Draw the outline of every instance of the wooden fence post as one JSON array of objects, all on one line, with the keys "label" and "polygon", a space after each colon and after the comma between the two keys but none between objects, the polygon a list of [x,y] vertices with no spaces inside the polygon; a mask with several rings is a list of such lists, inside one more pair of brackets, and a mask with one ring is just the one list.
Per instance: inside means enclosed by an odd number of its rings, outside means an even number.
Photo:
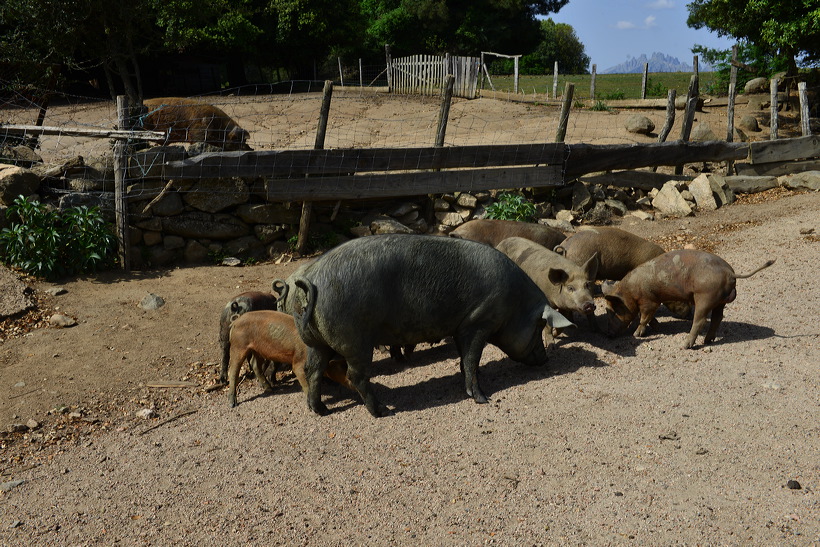
[{"label": "wooden fence post", "polygon": [[386,65],[387,81],[388,92],[390,93],[393,91],[392,72],[392,59],[389,44],[385,44]]},{"label": "wooden fence post", "polygon": [[[728,92],[727,111],[727,142],[733,142],[734,132],[735,101],[736,95],[737,73],[738,68],[732,64],[730,71],[730,80]],[[734,167],[734,162],[731,160],[727,160],[727,175],[732,175]],[[736,59],[737,53],[737,48],[736,44],[733,48],[733,59]]]},{"label": "wooden fence post", "polygon": [[591,102],[595,100],[596,75],[597,73],[597,64],[592,64],[591,80],[590,85],[590,96]]},{"label": "wooden fence post", "polygon": [[[684,118],[681,131],[680,140],[682,142],[688,141],[690,136],[697,106],[698,94],[698,76],[694,73],[691,77],[687,95]],[[682,174],[684,165],[680,164],[675,166],[675,174]]]},{"label": "wooden fence post", "polygon": [[359,72],[360,88],[363,88],[363,75],[362,64],[362,60],[363,59],[359,58]]},{"label": "wooden fence post", "polygon": [[567,82],[565,85],[562,107],[559,120],[559,125],[556,133],[555,142],[564,142],[568,124],[568,120],[574,91],[574,83]]},{"label": "wooden fence post", "polygon": [[517,94],[519,87],[519,61],[520,55],[516,55],[518,56],[514,56],[514,93]]},{"label": "wooden fence post", "polygon": [[[128,226],[128,208],[126,198],[125,180],[127,173],[127,159],[125,151],[126,146],[123,139],[117,138],[114,147],[114,156],[115,200],[115,211],[116,233],[118,241],[118,257],[124,272],[130,272],[130,242]],[[118,130],[128,130],[128,100],[126,96],[120,95],[117,99]]]},{"label": "wooden fence post", "polygon": [[453,92],[455,79],[452,74],[448,74],[445,78],[444,87],[442,91],[442,98],[440,108],[435,141],[435,147],[439,148],[444,146],[444,142],[449,113]]},{"label": "wooden fence post", "polygon": [[641,99],[646,99],[647,88],[648,82],[648,75],[649,63],[645,63],[644,66],[642,79],[641,90]]},{"label": "wooden fence post", "polygon": [[553,88],[553,99],[557,99],[558,77],[558,61],[555,61],[554,66]]},{"label": "wooden fence post", "polygon": [[[333,87],[332,81],[326,80],[324,85],[323,94],[323,98],[320,113],[320,118],[315,141],[314,149],[323,149],[326,133],[330,107]],[[299,254],[305,254],[309,240],[309,233],[310,221],[312,210],[310,202],[305,201],[302,205],[302,210],[296,249]]]},{"label": "wooden fence post", "polygon": [[811,134],[809,106],[807,91],[807,82],[798,82],[798,90],[801,118],[801,134],[804,136],[810,136]]},{"label": "wooden fence post", "polygon": [[337,57],[339,74],[340,76],[340,83],[341,87],[344,87],[344,81],[342,64],[341,59],[340,57]]},{"label": "wooden fence post", "polygon": [[775,141],[778,137],[778,126],[779,122],[778,115],[778,99],[777,95],[778,81],[775,77],[770,80],[770,119],[771,117],[770,126],[770,139]]}]

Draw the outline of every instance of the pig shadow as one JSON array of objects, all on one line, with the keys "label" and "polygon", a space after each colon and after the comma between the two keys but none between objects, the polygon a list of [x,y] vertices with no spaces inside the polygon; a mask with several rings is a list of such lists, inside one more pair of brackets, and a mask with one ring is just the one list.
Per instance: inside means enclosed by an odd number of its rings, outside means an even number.
[{"label": "pig shadow", "polygon": [[[507,357],[488,362],[479,367],[479,381],[485,395],[492,400],[495,394],[516,386],[562,374],[570,373],[587,366],[592,367],[609,366],[600,360],[595,353],[580,347],[562,347],[548,351],[549,359],[545,366],[526,366]],[[469,399],[465,389],[464,378],[456,363],[453,371],[450,375],[434,377],[414,384],[389,388],[374,382],[373,387],[377,397],[396,413],[417,411],[461,402]],[[457,358],[457,353],[453,344],[448,344],[450,351],[447,356],[431,355],[433,363],[444,358]]]},{"label": "pig shadow", "polygon": [[[652,327],[644,337],[634,337],[630,332],[617,337],[609,338],[603,335],[601,336],[607,341],[599,346],[619,356],[634,357],[637,353],[637,349],[641,344],[650,343],[669,337],[678,337],[682,342],[691,329],[692,323],[690,319],[680,319],[670,318],[666,320],[661,320],[658,325]],[[775,337],[775,332],[772,328],[748,323],[724,320],[719,327],[715,341],[707,346],[720,346],[726,344],[742,343]],[[697,337],[693,350],[704,347],[703,338],[709,327],[708,321]]]}]

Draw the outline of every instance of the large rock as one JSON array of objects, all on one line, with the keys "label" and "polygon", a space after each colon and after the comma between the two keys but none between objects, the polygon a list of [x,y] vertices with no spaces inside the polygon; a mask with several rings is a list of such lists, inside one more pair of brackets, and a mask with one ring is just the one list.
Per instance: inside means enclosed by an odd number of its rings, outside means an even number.
[{"label": "large rock", "polygon": [[692,130],[690,137],[691,141],[698,142],[703,142],[714,141],[719,140],[712,130],[708,124],[704,123],[698,123]]},{"label": "large rock", "polygon": [[625,126],[628,132],[632,133],[649,135],[655,128],[654,124],[648,117],[638,114],[629,115]]},{"label": "large rock", "polygon": [[57,206],[61,209],[84,206],[89,207],[98,207],[105,221],[111,223],[115,222],[116,217],[114,195],[106,193],[71,193],[62,195]]},{"label": "large rock", "polygon": [[211,213],[215,213],[247,202],[250,195],[248,185],[242,178],[211,178],[199,180],[184,196],[185,203],[199,210]]},{"label": "large rock", "polygon": [[165,194],[160,200],[152,204],[150,211],[157,216],[173,216],[181,214],[185,208],[183,201],[178,192],[170,191]]},{"label": "large rock", "polygon": [[760,132],[760,127],[757,118],[754,116],[748,114],[741,117],[740,121],[738,123],[738,127],[744,131],[753,132]]},{"label": "large rock", "polygon": [[759,77],[748,81],[744,87],[744,93],[747,94],[765,93],[769,93],[769,80],[765,77]]},{"label": "large rock", "polygon": [[593,206],[593,199],[586,185],[581,182],[576,182],[572,187],[572,211],[579,212],[587,211],[589,209]]},{"label": "large rock", "polygon": [[712,186],[711,182],[706,174],[701,174],[688,184],[688,188],[700,210],[717,210],[718,204],[713,195]]},{"label": "large rock", "polygon": [[288,207],[279,203],[269,203],[265,204],[243,204],[237,207],[236,214],[245,222],[252,224],[299,224],[301,216],[301,207],[294,205]]},{"label": "large rock", "polygon": [[805,172],[786,175],[779,177],[779,183],[783,186],[794,189],[805,189],[815,191],[820,191],[820,171],[807,171]]},{"label": "large rock", "polygon": [[40,185],[40,179],[36,174],[29,170],[18,166],[4,164],[0,164],[0,205],[10,206],[17,197],[21,195],[27,197],[35,193],[38,189]]},{"label": "large rock", "polygon": [[729,188],[736,193],[755,193],[771,189],[778,186],[778,181],[776,177],[772,176],[726,176],[725,180]]},{"label": "large rock", "polygon": [[162,231],[167,234],[178,235],[185,238],[199,239],[230,240],[251,234],[250,227],[238,219],[225,215],[218,215],[214,216],[202,213],[189,213],[173,217],[165,217],[161,219]]},{"label": "large rock", "polygon": [[692,210],[678,190],[676,181],[668,181],[660,190],[652,201],[652,205],[657,212],[663,216],[668,217],[682,217],[692,215]]},{"label": "large rock", "polygon": [[733,203],[736,199],[734,193],[727,183],[725,177],[715,174],[705,174],[711,186],[713,196],[716,201],[717,206],[720,207]]},{"label": "large rock", "polygon": [[372,234],[380,234],[403,233],[409,234],[414,232],[412,229],[391,218],[375,219],[370,225],[370,230]]},{"label": "large rock", "polygon": [[464,220],[460,214],[456,212],[436,212],[435,216],[439,223],[445,226],[450,227],[456,227],[462,224]]},{"label": "large rock", "polygon": [[30,147],[21,145],[15,146],[8,146],[0,148],[0,161],[29,169],[35,165],[43,162],[42,158]]}]

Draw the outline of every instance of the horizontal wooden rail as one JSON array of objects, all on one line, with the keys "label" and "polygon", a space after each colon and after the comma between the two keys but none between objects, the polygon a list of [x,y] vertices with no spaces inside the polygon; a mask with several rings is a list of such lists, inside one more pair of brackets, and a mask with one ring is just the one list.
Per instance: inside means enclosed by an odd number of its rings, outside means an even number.
[{"label": "horizontal wooden rail", "polygon": [[74,127],[56,127],[29,125],[8,125],[0,124],[0,135],[6,134],[25,135],[56,135],[82,137],[125,139],[153,141],[157,141],[164,142],[167,138],[167,134],[162,132],[146,131],[131,131],[82,128]]}]

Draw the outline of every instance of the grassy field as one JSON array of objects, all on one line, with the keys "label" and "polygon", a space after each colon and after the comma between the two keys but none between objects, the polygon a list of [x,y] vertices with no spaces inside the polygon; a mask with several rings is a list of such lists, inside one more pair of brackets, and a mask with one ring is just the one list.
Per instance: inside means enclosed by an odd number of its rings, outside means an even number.
[{"label": "grassy field", "polygon": [[[641,97],[642,74],[597,74],[596,79],[596,99],[604,100],[627,99],[637,99]],[[690,81],[691,73],[675,72],[648,73],[647,98],[666,98],[668,89],[676,89],[678,96],[685,95]],[[525,75],[519,77],[519,93],[529,94],[536,93],[553,95],[553,75]],[[590,99],[591,74],[572,75],[566,74],[558,74],[558,95],[562,95],[565,84],[569,82],[575,84],[574,96],[578,99]],[[495,90],[512,92],[514,88],[513,76],[509,75],[490,76]],[[699,88],[701,92],[706,92],[715,79],[717,74],[710,72],[700,72],[699,77]],[[491,89],[485,77],[484,88]]]}]

